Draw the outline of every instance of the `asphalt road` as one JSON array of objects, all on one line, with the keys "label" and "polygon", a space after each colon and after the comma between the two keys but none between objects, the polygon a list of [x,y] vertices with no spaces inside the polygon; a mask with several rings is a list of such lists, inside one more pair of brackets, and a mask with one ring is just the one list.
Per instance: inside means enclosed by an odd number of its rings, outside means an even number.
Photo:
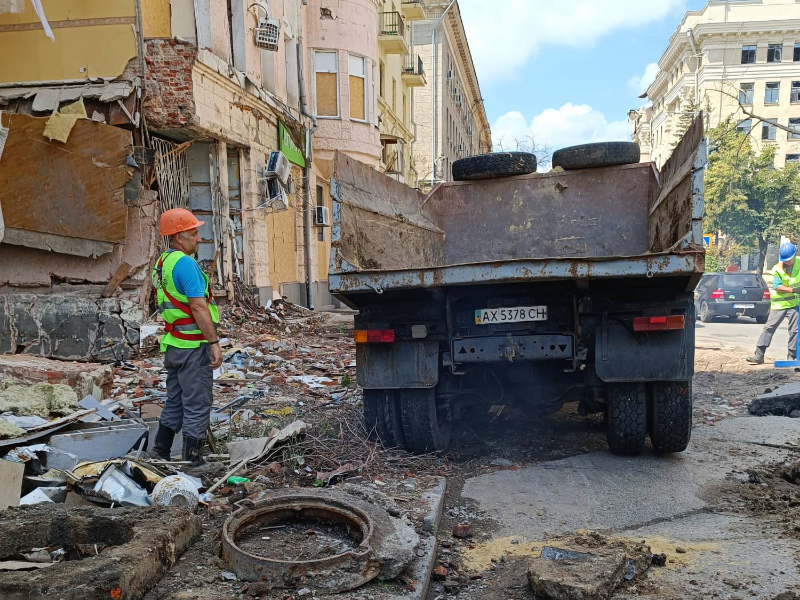
[{"label": "asphalt road", "polygon": [[[755,320],[747,318],[733,319],[720,318],[710,323],[697,323],[696,334],[696,346],[709,348],[718,347],[733,347],[740,351],[750,353],[754,352],[757,340],[764,326],[756,324]],[[786,358],[786,352],[788,341],[788,322],[784,321],[774,335],[772,343],[767,353],[767,359],[782,360]]]}]

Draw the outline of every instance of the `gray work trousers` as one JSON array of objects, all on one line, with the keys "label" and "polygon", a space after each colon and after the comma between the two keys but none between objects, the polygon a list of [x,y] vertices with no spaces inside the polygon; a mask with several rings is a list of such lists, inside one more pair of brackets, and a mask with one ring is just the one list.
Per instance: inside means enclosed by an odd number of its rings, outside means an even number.
[{"label": "gray work trousers", "polygon": [[770,310],[767,322],[757,342],[757,346],[765,350],[770,344],[774,334],[784,319],[788,317],[789,340],[788,345],[788,355],[795,357],[797,352],[798,322],[798,308],[776,310]]},{"label": "gray work trousers", "polygon": [[161,424],[177,433],[182,429],[185,436],[197,439],[205,439],[212,407],[213,372],[210,367],[211,359],[210,345],[204,342],[199,348],[187,349],[169,346],[165,354],[164,365],[167,370],[167,400],[160,418]]}]

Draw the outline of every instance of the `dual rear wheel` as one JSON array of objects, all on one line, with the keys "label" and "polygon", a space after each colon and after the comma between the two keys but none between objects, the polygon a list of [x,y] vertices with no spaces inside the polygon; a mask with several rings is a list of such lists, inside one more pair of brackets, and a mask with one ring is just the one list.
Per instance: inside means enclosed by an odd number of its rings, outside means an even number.
[{"label": "dual rear wheel", "polygon": [[366,427],[373,439],[377,439],[387,448],[402,448],[418,454],[446,451],[450,444],[452,424],[448,418],[446,405],[437,400],[435,389],[424,389],[378,390],[364,390],[364,414]]},{"label": "dual rear wheel", "polygon": [[691,382],[678,382],[626,383],[612,384],[609,389],[606,411],[607,440],[612,453],[633,456],[641,453],[644,447],[648,432],[656,454],[667,454],[685,451],[690,439],[692,424],[692,401]]}]

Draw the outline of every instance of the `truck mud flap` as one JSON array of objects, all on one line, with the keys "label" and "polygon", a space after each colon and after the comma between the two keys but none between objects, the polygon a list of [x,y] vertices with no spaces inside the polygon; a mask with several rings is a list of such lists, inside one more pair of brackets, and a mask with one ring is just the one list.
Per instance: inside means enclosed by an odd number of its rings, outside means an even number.
[{"label": "truck mud flap", "polygon": [[399,342],[392,344],[358,344],[356,348],[357,368],[357,379],[360,386],[366,389],[429,388],[437,386],[439,375],[439,342]]},{"label": "truck mud flap", "polygon": [[693,337],[685,330],[635,333],[623,324],[616,322],[609,322],[607,326],[607,336],[603,335],[602,327],[598,327],[596,331],[595,362],[596,373],[600,379],[606,382],[660,381],[679,381],[691,379],[693,368]]},{"label": "truck mud flap", "polygon": [[453,362],[457,364],[469,363],[509,362],[513,363],[518,362],[560,359],[567,360],[573,359],[573,336],[569,335],[543,335],[499,336],[456,339],[452,341],[452,352]]}]

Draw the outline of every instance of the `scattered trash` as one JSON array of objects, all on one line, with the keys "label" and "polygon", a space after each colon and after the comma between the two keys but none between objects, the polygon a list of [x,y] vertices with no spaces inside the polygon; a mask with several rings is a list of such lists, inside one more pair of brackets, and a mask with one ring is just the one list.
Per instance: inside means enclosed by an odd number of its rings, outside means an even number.
[{"label": "scattered trash", "polygon": [[662,553],[660,554],[654,554],[652,557],[652,562],[653,566],[660,567],[665,567],[667,560],[666,554]]},{"label": "scattered trash", "polygon": [[192,512],[197,506],[200,499],[198,489],[202,486],[202,482],[197,482],[182,474],[164,477],[155,486],[151,495],[151,501],[153,505],[164,506],[176,506],[186,508]]},{"label": "scattered trash", "polygon": [[241,485],[245,483],[249,483],[250,479],[245,477],[231,476],[226,480],[228,484],[233,485]]}]

